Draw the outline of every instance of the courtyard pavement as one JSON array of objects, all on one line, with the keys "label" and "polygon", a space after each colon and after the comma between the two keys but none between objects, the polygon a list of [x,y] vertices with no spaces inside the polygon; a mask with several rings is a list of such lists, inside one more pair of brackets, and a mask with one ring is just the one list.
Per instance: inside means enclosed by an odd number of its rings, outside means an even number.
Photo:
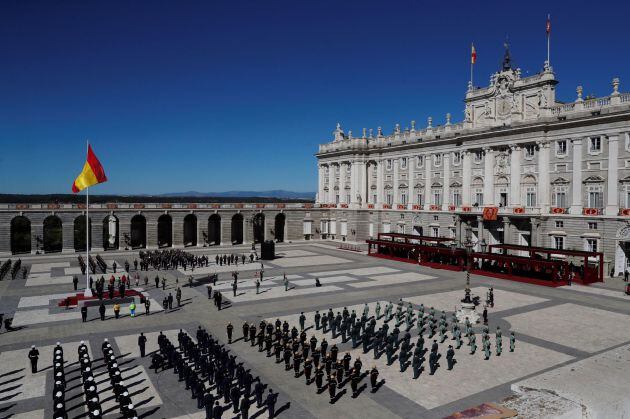
[{"label": "courtyard pavement", "polygon": [[[326,392],[318,394],[313,383],[307,387],[303,377],[296,379],[273,359],[241,339],[228,346],[250,370],[279,395],[277,416],[295,418],[328,417],[351,418],[440,418],[486,402],[501,402],[518,391],[536,386],[555,392],[554,382],[567,400],[565,412],[573,408],[572,395],[578,392],[583,404],[597,399],[597,386],[572,388],[565,378],[577,370],[593,378],[603,362],[615,363],[608,376],[627,377],[630,367],[629,299],[622,292],[623,280],[611,279],[603,285],[550,288],[472,275],[472,293],[484,300],[488,289],[494,287],[495,306],[488,308],[491,334],[499,325],[503,332],[504,352],[485,361],[480,348],[473,356],[465,343],[456,353],[457,364],[451,372],[442,365],[434,376],[424,372],[415,380],[409,367],[402,373],[397,362],[388,367],[385,356],[377,358],[314,328],[314,312],[339,311],[346,307],[360,315],[366,302],[372,316],[377,302],[384,308],[389,301],[420,306],[446,312],[448,321],[463,297],[465,274],[375,258],[356,252],[338,250],[333,242],[301,242],[276,246],[277,260],[263,261],[264,279],[257,295],[254,281],[262,261],[227,267],[214,265],[214,254],[232,253],[249,255],[248,247],[195,249],[194,253],[210,255],[211,266],[196,269],[140,272],[141,284],[152,300],[150,316],[139,306],[138,315],[132,319],[125,304],[118,320],[109,307],[103,322],[94,306],[83,324],[78,309],[59,307],[58,302],[73,292],[72,277],[80,274],[76,255],[61,254],[22,258],[29,271],[28,279],[0,280],[0,313],[12,318],[15,331],[0,330],[0,418],[46,418],[52,415],[52,348],[58,340],[66,350],[66,374],[76,374],[76,346],[84,339],[97,359],[103,339],[108,337],[120,359],[133,401],[142,417],[169,418],[205,418],[204,413],[172,373],[149,371],[149,357],[140,357],[136,336],[143,331],[148,338],[147,353],[157,349],[157,336],[161,330],[174,342],[180,328],[193,335],[200,325],[226,344],[226,324],[231,321],[239,338],[241,323],[280,319],[298,327],[299,314],[304,311],[308,337],[326,338],[331,346],[335,342],[340,350],[362,358],[364,368],[378,367],[383,383],[376,392],[363,391],[356,399],[345,393],[332,405]],[[215,273],[220,276],[216,286],[229,301],[221,312],[209,300],[203,282],[188,286],[188,276],[203,277]],[[160,302],[179,285],[183,288],[182,306],[163,311]],[[118,263],[118,277],[126,259],[132,263],[138,252],[103,254],[105,261]],[[70,392],[69,417],[82,417],[85,413],[82,398]],[[31,374],[27,355],[30,345],[36,345],[40,352],[40,372]],[[116,417],[110,389],[103,388],[101,399],[108,417]],[[516,333],[516,351],[507,351],[509,331]],[[231,271],[239,270],[237,293],[232,294]],[[154,275],[166,278],[166,290],[154,287]],[[438,346],[443,359],[451,337],[450,330],[446,341]],[[543,413],[529,410],[523,417],[545,417]],[[264,418],[267,412],[254,410],[249,413]],[[410,331],[414,343],[418,332],[414,325]],[[610,394],[603,400],[610,405],[616,402]],[[517,403],[506,402],[515,410],[523,407]],[[289,289],[285,291],[284,274],[289,279]],[[227,409],[224,417],[236,417]],[[425,347],[432,342],[425,336]],[[144,275],[150,279],[144,287]],[[316,277],[322,284],[315,287]]]}]

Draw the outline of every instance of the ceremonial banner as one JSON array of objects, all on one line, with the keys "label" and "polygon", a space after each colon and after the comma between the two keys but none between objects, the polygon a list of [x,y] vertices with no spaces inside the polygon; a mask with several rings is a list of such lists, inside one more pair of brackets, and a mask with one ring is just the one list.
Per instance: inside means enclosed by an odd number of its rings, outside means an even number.
[{"label": "ceremonial banner", "polygon": [[496,207],[484,207],[483,212],[483,220],[488,221],[496,221],[497,219],[498,212],[498,208]]}]

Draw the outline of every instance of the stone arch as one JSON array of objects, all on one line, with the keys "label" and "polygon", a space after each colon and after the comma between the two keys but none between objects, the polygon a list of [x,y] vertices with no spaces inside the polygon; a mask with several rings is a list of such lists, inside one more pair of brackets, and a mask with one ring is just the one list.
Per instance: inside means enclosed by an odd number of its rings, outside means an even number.
[{"label": "stone arch", "polygon": [[103,220],[103,249],[106,250],[118,249],[119,245],[119,220],[115,215],[111,214],[106,216]]},{"label": "stone arch", "polygon": [[43,223],[43,249],[45,253],[61,252],[63,248],[63,231],[61,219],[55,215],[47,216]]},{"label": "stone arch", "polygon": [[[78,215],[74,220],[73,224],[74,246],[74,250],[78,252],[86,251],[86,215]],[[91,225],[91,218],[88,218],[89,240],[89,246],[90,250],[93,247]]]},{"label": "stone arch", "polygon": [[26,216],[16,216],[11,220],[10,231],[10,245],[12,254],[31,253],[31,222]]},{"label": "stone arch", "polygon": [[526,175],[528,176],[524,176],[521,183],[524,184],[536,184],[537,182],[536,178],[532,175]]},{"label": "stone arch", "polygon": [[172,241],[173,237],[172,230],[172,217],[168,214],[162,214],[158,219],[157,231],[158,231],[158,248],[167,247],[172,247]]},{"label": "stone arch", "polygon": [[233,245],[239,244],[243,244],[243,215],[239,213],[232,216],[231,223],[231,241]]},{"label": "stone arch", "polygon": [[482,177],[481,177],[478,176],[473,178],[471,183],[473,187],[474,186],[483,186],[483,184],[484,182]]},{"label": "stone arch", "polygon": [[130,240],[130,244],[133,249],[142,248],[146,248],[146,236],[147,238],[146,229],[146,218],[141,214],[136,214],[131,218],[130,225],[130,230],[131,234]]},{"label": "stone arch", "polygon": [[275,223],[274,227],[275,235],[276,242],[284,242],[285,237],[285,227],[286,215],[283,213],[278,213],[275,217]]},{"label": "stone arch", "polygon": [[210,216],[208,220],[208,236],[207,240],[209,245],[219,245],[221,242],[221,217],[215,213]]},{"label": "stone arch", "polygon": [[197,246],[197,216],[191,213],[184,217],[183,226],[184,232],[183,230],[184,243],[184,247]]},{"label": "stone arch", "polygon": [[256,214],[255,214],[252,220],[253,229],[253,233],[254,243],[262,243],[265,238],[265,215],[261,212]]}]

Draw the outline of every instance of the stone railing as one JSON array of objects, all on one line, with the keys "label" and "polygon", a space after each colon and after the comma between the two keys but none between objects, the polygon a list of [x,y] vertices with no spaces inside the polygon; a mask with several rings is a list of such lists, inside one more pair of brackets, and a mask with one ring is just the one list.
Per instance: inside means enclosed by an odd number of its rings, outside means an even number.
[{"label": "stone railing", "polygon": [[[315,204],[311,203],[90,203],[90,210],[99,209],[112,210],[117,209],[122,210],[131,209],[129,210],[174,209],[196,210],[215,209],[292,209],[313,208]],[[22,203],[18,204],[0,204],[0,211],[46,210],[51,211],[85,209],[86,205],[82,203],[74,204],[59,204],[51,203],[45,204],[39,203],[27,204]]]},{"label": "stone railing", "polygon": [[579,112],[585,110],[590,111],[617,106],[630,102],[630,93],[620,93],[615,95],[598,98],[589,99],[563,104],[556,105],[549,108],[550,114],[553,116],[559,116]]}]

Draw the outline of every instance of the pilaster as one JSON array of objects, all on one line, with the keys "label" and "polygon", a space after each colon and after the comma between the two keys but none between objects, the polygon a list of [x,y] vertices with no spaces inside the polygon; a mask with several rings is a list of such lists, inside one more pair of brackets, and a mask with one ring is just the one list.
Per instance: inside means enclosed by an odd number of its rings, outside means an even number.
[{"label": "pilaster", "polygon": [[463,181],[462,200],[463,206],[470,206],[472,203],[471,197],[472,195],[471,187],[472,175],[472,170],[471,153],[468,149],[463,152],[463,158],[462,165],[463,175],[462,177]]},{"label": "pilaster", "polygon": [[510,146],[511,151],[510,158],[510,200],[509,205],[512,207],[518,207],[522,205],[521,200],[521,188],[520,184],[521,178],[521,170],[522,148],[517,145]]},{"label": "pilaster", "polygon": [[572,188],[570,214],[581,215],[583,206],[582,189],[582,170],[583,140],[584,139],[581,138],[572,140],[573,157],[572,174]]},{"label": "pilaster", "polygon": [[539,179],[538,180],[538,194],[537,198],[538,202],[538,206],[542,214],[549,213],[550,203],[550,160],[550,144],[547,140],[538,142],[539,151],[538,168]]},{"label": "pilaster", "polygon": [[618,135],[612,135],[608,137],[608,163],[607,186],[607,199],[605,211],[605,215],[617,216],[619,211],[618,198],[618,167],[619,145],[619,139]]},{"label": "pilaster", "polygon": [[484,151],[485,156],[484,157],[484,206],[491,206],[495,205],[494,198],[494,175],[495,153],[493,149],[489,148],[485,148]]},{"label": "pilaster", "polygon": [[451,202],[450,191],[450,153],[443,153],[442,161],[443,167],[443,198],[442,209],[447,211]]}]

